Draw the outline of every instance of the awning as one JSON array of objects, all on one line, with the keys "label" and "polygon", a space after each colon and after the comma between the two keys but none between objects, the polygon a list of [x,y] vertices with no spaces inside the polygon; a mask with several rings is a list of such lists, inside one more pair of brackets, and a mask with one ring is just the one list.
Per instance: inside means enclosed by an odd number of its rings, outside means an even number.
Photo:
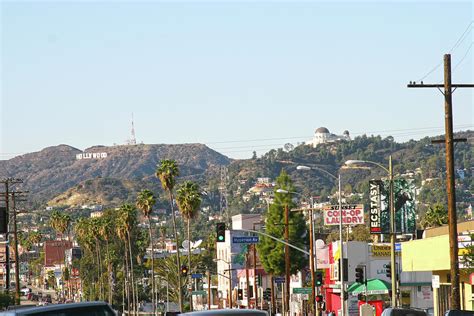
[{"label": "awning", "polygon": [[346,290],[350,293],[355,294],[364,294],[366,293],[370,295],[381,294],[388,294],[390,289],[391,289],[391,283],[378,279],[368,279],[367,282],[367,292],[365,284],[358,283],[354,283]]}]

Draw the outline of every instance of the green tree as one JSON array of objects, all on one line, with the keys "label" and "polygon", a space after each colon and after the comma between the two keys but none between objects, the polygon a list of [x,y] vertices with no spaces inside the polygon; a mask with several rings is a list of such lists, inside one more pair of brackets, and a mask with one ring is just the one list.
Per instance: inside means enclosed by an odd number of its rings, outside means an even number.
[{"label": "green tree", "polygon": [[[272,236],[280,239],[284,239],[284,220],[285,206],[290,210],[295,207],[291,194],[276,192],[279,188],[291,192],[295,191],[292,181],[284,169],[276,180],[274,203],[270,205],[269,211],[266,215],[265,222],[265,232]],[[273,275],[281,275],[285,273],[285,265],[284,244],[264,236],[261,240],[257,247],[263,266],[266,272]],[[308,233],[306,223],[303,216],[300,212],[289,212],[289,243],[300,248],[305,248],[308,243]],[[300,252],[290,247],[290,272],[293,274],[299,271],[307,265],[308,261]]]},{"label": "green tree", "polygon": [[439,203],[435,203],[434,205],[430,206],[424,217],[421,222],[422,227],[425,228],[433,227],[437,227],[448,224],[448,213],[444,206],[443,205]]},{"label": "green tree", "polygon": [[145,218],[147,219],[149,228],[149,234],[151,249],[151,289],[152,303],[153,313],[155,313],[155,309],[156,307],[155,302],[154,267],[155,267],[154,262],[154,247],[152,227],[151,218],[152,209],[156,202],[156,198],[150,190],[145,189],[140,192],[137,197],[136,204],[137,208],[141,210]]},{"label": "green tree", "polygon": [[[181,266],[180,261],[179,242],[176,222],[176,216],[174,211],[173,200],[173,190],[176,183],[176,179],[179,175],[179,171],[178,166],[175,160],[162,160],[157,167],[155,175],[158,177],[161,183],[164,190],[168,192],[170,207],[172,215],[174,234],[176,245],[177,252],[176,253],[176,258],[177,266],[180,267]],[[183,312],[183,298],[181,290],[182,288],[182,282],[180,274],[178,274],[178,287],[179,291],[178,295],[179,299],[180,312]]]},{"label": "green tree", "polygon": [[[191,262],[191,242],[190,225],[191,219],[195,218],[197,214],[201,204],[202,200],[200,191],[199,186],[195,183],[191,181],[186,181],[181,184],[177,191],[176,195],[177,205],[182,215],[186,219],[187,225],[188,251],[188,259],[189,271],[193,272],[192,271]],[[193,310],[192,299],[191,295],[190,304],[191,311]]]}]

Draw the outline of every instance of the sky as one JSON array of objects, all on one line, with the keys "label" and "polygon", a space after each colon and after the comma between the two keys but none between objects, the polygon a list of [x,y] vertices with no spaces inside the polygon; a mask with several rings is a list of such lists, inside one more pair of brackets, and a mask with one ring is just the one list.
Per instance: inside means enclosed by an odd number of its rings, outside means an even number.
[{"label": "sky", "polygon": [[[250,158],[255,150],[259,156],[273,148],[280,148],[287,143],[297,144],[311,139],[315,130],[323,126],[338,136],[348,129],[351,136],[370,135],[393,136],[397,142],[444,134],[444,103],[442,94],[435,89],[407,89],[407,82],[441,83],[443,79],[443,54],[452,53],[452,83],[473,83],[473,2],[433,1],[225,1],[8,1],[0,1],[0,160],[66,143],[82,150],[95,145],[124,144],[130,137],[132,113],[137,141],[149,144],[203,143],[232,158]],[[473,89],[457,89],[453,96],[454,131],[474,129]]]}]

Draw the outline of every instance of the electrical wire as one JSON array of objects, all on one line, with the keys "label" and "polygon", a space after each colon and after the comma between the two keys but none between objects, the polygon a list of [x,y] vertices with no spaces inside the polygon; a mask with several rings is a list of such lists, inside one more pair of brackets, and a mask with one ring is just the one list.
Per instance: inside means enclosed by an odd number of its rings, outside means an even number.
[{"label": "electrical wire", "polygon": [[[460,37],[458,39],[451,49],[449,50],[449,54],[453,53],[462,43],[467,37],[467,36],[472,30],[472,26],[474,22],[474,20],[472,20],[467,27]],[[426,74],[417,81],[420,82],[423,80],[439,68],[443,63],[443,61],[440,61],[439,63]]]},{"label": "electrical wire", "polygon": [[457,68],[464,60],[467,56],[472,47],[474,42],[471,42],[471,43],[466,52],[459,62],[455,65],[452,71],[453,73]]}]

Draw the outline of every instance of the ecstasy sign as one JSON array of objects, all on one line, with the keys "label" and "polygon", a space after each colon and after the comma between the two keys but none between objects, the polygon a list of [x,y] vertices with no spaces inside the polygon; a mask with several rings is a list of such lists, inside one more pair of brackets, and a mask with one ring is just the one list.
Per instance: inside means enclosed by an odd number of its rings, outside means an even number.
[{"label": "ecstasy sign", "polygon": [[[364,213],[363,204],[359,204],[355,205],[342,205],[342,225],[351,225],[364,224]],[[324,225],[339,225],[340,214],[338,205],[333,205],[331,206],[324,207]]]}]

